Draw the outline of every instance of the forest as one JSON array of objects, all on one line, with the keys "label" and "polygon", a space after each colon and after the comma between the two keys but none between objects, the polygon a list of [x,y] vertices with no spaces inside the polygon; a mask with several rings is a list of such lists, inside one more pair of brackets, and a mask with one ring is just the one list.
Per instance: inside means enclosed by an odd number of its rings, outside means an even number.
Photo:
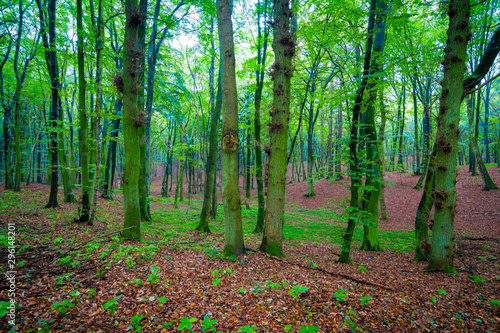
[{"label": "forest", "polygon": [[500,57],[500,2],[493,0],[348,0],[342,1],[296,0],[0,0],[0,241],[1,265],[0,332],[14,332],[496,332],[500,331]]}]

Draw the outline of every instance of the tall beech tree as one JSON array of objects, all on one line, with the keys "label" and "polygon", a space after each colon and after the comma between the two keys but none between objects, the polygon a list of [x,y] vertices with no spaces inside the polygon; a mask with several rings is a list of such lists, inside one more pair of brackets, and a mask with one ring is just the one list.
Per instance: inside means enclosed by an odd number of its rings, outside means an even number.
[{"label": "tall beech tree", "polygon": [[282,244],[283,236],[284,211],[287,162],[287,145],[290,111],[290,97],[291,79],[293,72],[292,60],[295,53],[295,41],[293,37],[290,22],[292,12],[289,0],[274,0],[273,41],[273,49],[275,58],[271,74],[273,81],[273,99],[269,129],[269,160],[267,197],[264,230],[262,242],[259,249],[275,256],[284,256]]},{"label": "tall beech tree", "polygon": [[351,262],[350,255],[352,240],[357,220],[359,219],[359,190],[361,183],[361,174],[359,169],[358,152],[358,144],[359,138],[358,134],[360,118],[360,112],[365,91],[367,85],[372,53],[373,39],[373,31],[375,16],[376,0],[371,0],[367,31],[367,39],[366,43],[362,77],[356,93],[352,114],[349,149],[350,155],[349,165],[351,181],[351,187],[350,206],[348,209],[349,216],[348,225],[345,233],[340,256],[338,261],[344,263]]},{"label": "tall beech tree", "polygon": [[261,11],[264,13],[264,23],[266,21],[268,10],[268,0],[265,0],[263,11],[261,8],[261,2],[258,0],[257,7],[257,26],[258,30],[257,51],[257,62],[258,68],[256,72],[256,87],[254,105],[255,109],[254,122],[255,150],[255,175],[257,184],[258,212],[256,226],[253,233],[261,233],[263,230],[265,215],[265,204],[263,180],[262,167],[262,152],[260,112],[261,108],[262,93],[264,84],[264,78],[267,50],[268,42],[268,38],[270,30],[270,26],[264,27],[264,31],[262,34],[261,23]]},{"label": "tall beech tree", "polygon": [[222,164],[223,200],[225,216],[225,239],[224,254],[227,256],[244,254],[244,247],[242,221],[238,174],[238,149],[239,145],[238,126],[238,106],[235,67],[235,58],[233,32],[231,17],[232,11],[232,0],[217,0],[217,8],[221,62],[223,62],[222,89],[223,122],[221,143],[222,153]]},{"label": "tall beech tree", "polygon": [[139,201],[140,148],[139,128],[145,125],[145,113],[138,110],[137,96],[139,88],[139,81],[138,77],[139,73],[142,69],[142,63],[141,59],[144,54],[144,48],[141,48],[137,42],[138,30],[139,25],[145,20],[145,15],[140,9],[136,0],[126,0],[125,5],[126,20],[123,53],[123,69],[122,73],[123,87],[123,123],[124,145],[124,180],[123,185],[124,207],[124,230],[122,233],[122,238],[139,240],[142,238],[140,229],[141,215]]},{"label": "tall beech tree", "polygon": [[462,101],[464,88],[463,83],[466,64],[467,46],[470,28],[469,24],[470,10],[470,0],[450,0],[448,11],[449,23],[447,34],[448,39],[446,45],[444,63],[444,72],[440,102],[440,107],[437,120],[438,124],[436,139],[436,161],[434,203],[435,207],[433,231],[433,236],[431,242],[431,250],[427,270],[440,270],[450,273],[456,272],[453,260],[455,243],[454,223],[456,203],[456,186],[459,126],[460,116],[460,106]]},{"label": "tall beech tree", "polygon": [[82,7],[82,0],[77,0],[77,34],[78,38],[77,42],[78,74],[79,101],[78,106],[79,115],[80,135],[79,146],[80,156],[82,203],[81,214],[78,220],[80,222],[88,222],[90,215],[90,196],[91,190],[89,174],[89,149],[87,137],[88,135],[88,125],[86,107],[86,90],[85,71],[84,48],[83,12]]},{"label": "tall beech tree", "polygon": [[41,30],[41,35],[45,50],[45,58],[48,71],[50,76],[51,90],[51,102],[49,118],[49,122],[51,127],[50,138],[50,150],[51,176],[49,200],[45,208],[54,208],[59,207],[57,195],[58,193],[58,174],[59,170],[58,155],[58,145],[57,124],[60,99],[59,92],[60,88],[59,70],[56,49],[56,31],[55,27],[56,11],[56,0],[50,0],[46,3],[42,4],[41,0],[36,0],[39,11],[39,15]]}]

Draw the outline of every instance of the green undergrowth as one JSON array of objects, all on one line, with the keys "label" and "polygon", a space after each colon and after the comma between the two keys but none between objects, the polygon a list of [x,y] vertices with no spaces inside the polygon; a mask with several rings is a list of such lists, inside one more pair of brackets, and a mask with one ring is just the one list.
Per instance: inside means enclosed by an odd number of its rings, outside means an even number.
[{"label": "green undergrowth", "polygon": [[[339,214],[326,208],[321,208],[317,210],[309,210],[301,209],[285,213],[284,235],[286,244],[292,245],[294,241],[303,241],[315,243],[327,243],[341,246],[346,227],[347,218],[345,214]],[[153,222],[149,224],[143,224],[145,233],[149,231],[167,236],[188,236],[188,232],[193,230],[198,225],[201,208],[201,202],[193,201],[188,209],[160,209],[152,212]],[[400,230],[380,230],[380,240],[384,248],[399,252],[412,251],[414,244],[414,235],[412,231]],[[252,207],[248,210],[242,206],[243,232],[248,237],[253,236],[257,215],[257,207]],[[216,219],[209,222],[211,231],[217,233],[224,233],[224,213],[223,206],[219,205]],[[354,244],[361,243],[363,234],[362,226],[358,226],[355,231],[354,238]],[[167,204],[171,199],[155,199]]]}]

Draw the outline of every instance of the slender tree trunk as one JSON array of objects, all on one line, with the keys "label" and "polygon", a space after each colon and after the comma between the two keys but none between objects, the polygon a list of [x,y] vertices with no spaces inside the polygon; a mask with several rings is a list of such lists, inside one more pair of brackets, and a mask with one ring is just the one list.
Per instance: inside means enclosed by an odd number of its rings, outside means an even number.
[{"label": "slender tree trunk", "polygon": [[[312,100],[310,103],[309,112],[308,133],[307,137],[308,151],[307,158],[308,156],[307,162],[308,190],[307,197],[311,198],[315,196],[313,185],[314,180],[313,171],[314,160],[313,151],[313,142],[314,120],[314,111]],[[312,90],[311,95],[314,96],[314,82]],[[311,98],[314,99],[314,97]]]},{"label": "slender tree trunk", "polygon": [[[217,83],[217,97],[215,98],[214,88],[215,68],[215,56],[211,56],[211,61],[209,77],[210,103],[211,111],[209,143],[209,150],[207,158],[206,172],[204,188],[204,199],[199,223],[195,230],[202,232],[210,232],[208,222],[212,201],[217,200],[213,198],[216,174],[217,156],[218,127],[222,105],[221,79],[222,63],[219,63],[219,73]],[[211,39],[211,48],[215,53],[215,45],[214,38]],[[212,16],[211,19],[211,31],[214,32],[214,21]]]},{"label": "slender tree trunk", "polygon": [[273,102],[269,132],[270,141],[267,198],[264,232],[260,250],[275,256],[284,256],[282,245],[283,239],[284,208],[285,200],[287,161],[287,143],[289,126],[291,77],[293,73],[292,59],[295,53],[295,41],[291,33],[294,28],[290,29],[290,19],[293,14],[288,0],[274,0],[273,48],[275,57],[275,61],[272,67],[273,87]]},{"label": "slender tree trunk", "polygon": [[80,156],[81,181],[82,197],[82,203],[81,214],[78,221],[83,222],[88,222],[90,215],[90,195],[91,189],[90,185],[89,164],[89,147],[87,138],[88,136],[88,126],[86,110],[86,83],[84,75],[85,71],[84,56],[84,39],[82,5],[82,0],[77,0],[77,28],[78,40],[77,44],[78,56],[78,76],[79,98],[79,114],[80,136],[79,144]]},{"label": "slender tree trunk", "polygon": [[94,225],[97,209],[99,181],[100,174],[101,150],[100,146],[101,144],[101,116],[100,114],[102,98],[101,89],[101,54],[102,44],[100,39],[102,31],[102,0],[99,0],[98,6],[97,32],[95,45],[96,51],[96,82],[97,90],[95,110],[96,114],[96,119],[95,123],[96,129],[96,150],[95,173],[93,202],[88,225]]},{"label": "slender tree trunk", "polygon": [[384,0],[377,3],[377,14],[375,20],[374,31],[373,54],[370,67],[370,77],[367,84],[368,97],[365,120],[366,122],[364,127],[367,138],[365,143],[366,147],[367,164],[366,179],[365,186],[371,190],[365,191],[363,209],[367,216],[367,221],[364,225],[364,234],[362,246],[362,250],[375,251],[382,251],[378,236],[379,236],[378,224],[379,220],[379,204],[380,190],[382,181],[381,166],[381,162],[378,145],[375,121],[375,107],[380,73],[383,71],[382,60],[386,38],[385,33],[386,21],[388,9],[388,5]]},{"label": "slender tree trunk", "polygon": [[[60,83],[59,78],[59,71],[56,52],[56,31],[55,27],[56,9],[56,0],[49,0],[46,8],[42,5],[41,0],[37,0],[37,4],[39,11],[42,38],[45,49],[45,58],[51,81],[51,107],[49,117],[49,123],[51,128],[50,139],[50,149],[51,175],[49,200],[45,208],[55,208],[59,206],[57,197],[58,191],[58,146],[57,123],[60,99],[59,96]],[[49,24],[46,27],[46,18]]]},{"label": "slender tree trunk", "polygon": [[436,148],[435,146],[429,159],[429,164],[426,170],[425,183],[421,199],[418,206],[415,222],[415,253],[414,262],[424,261],[428,261],[430,253],[430,246],[428,240],[429,218],[432,207],[434,203],[435,179],[435,168]]},{"label": "slender tree trunk", "polygon": [[[482,179],[484,184],[484,188],[483,189],[488,191],[491,190],[498,189],[498,187],[493,181],[491,177],[488,172],[484,162],[482,158],[482,155],[478,145],[478,139],[476,134],[470,130],[469,133],[469,140],[471,143],[472,148],[475,160],[479,170]],[[469,124],[472,118],[472,100],[474,99],[474,95],[470,96],[467,96],[467,112]],[[479,112],[479,108],[478,108],[476,112]]]},{"label": "slender tree trunk", "polygon": [[[384,90],[383,85],[379,90],[379,102],[381,113],[381,118],[379,130],[379,134],[378,153],[380,157],[380,161],[381,179],[384,180],[384,160],[383,143],[385,139],[386,114],[384,98]],[[385,187],[384,183],[382,181],[380,188],[380,195],[379,199],[380,211],[380,216],[382,220],[388,220],[384,191]]]},{"label": "slender tree trunk", "polygon": [[426,270],[441,270],[448,273],[455,273],[456,271],[453,260],[455,243],[454,221],[456,204],[456,171],[460,114],[460,106],[464,90],[463,86],[468,37],[469,30],[470,0],[450,0],[448,14],[450,18],[447,34],[448,38],[447,45],[445,49],[444,70],[436,140],[436,151],[435,206],[433,233],[429,263]]},{"label": "slender tree trunk", "polygon": [[122,237],[126,239],[142,240],[140,227],[141,215],[140,215],[139,192],[140,158],[140,146],[139,127],[144,126],[144,115],[140,114],[137,103],[138,81],[137,77],[141,69],[141,58],[145,50],[137,46],[137,35],[138,27],[145,18],[137,4],[137,0],[126,0],[125,6],[126,10],[126,21],[123,54],[123,122],[124,144],[124,178],[123,191],[125,211],[124,214],[124,228],[130,228],[122,232]]},{"label": "slender tree trunk", "polygon": [[217,8],[220,46],[220,56],[223,63],[222,88],[223,112],[223,123],[221,145],[222,149],[223,187],[223,200],[225,215],[225,238],[224,255],[228,256],[235,255],[239,255],[244,253],[244,247],[241,208],[239,189],[238,164],[238,150],[239,146],[238,127],[238,106],[235,69],[235,59],[233,33],[233,29],[231,20],[232,4],[232,0],[217,0]]},{"label": "slender tree trunk", "polygon": [[357,91],[353,109],[350,136],[350,161],[351,193],[349,215],[348,225],[344,237],[341,253],[338,261],[342,263],[348,263],[351,261],[350,256],[351,247],[356,221],[359,217],[359,188],[361,184],[361,177],[358,160],[358,146],[359,116],[365,90],[367,83],[370,66],[373,40],[373,30],[375,14],[376,0],[371,0],[369,17],[367,31],[367,40],[365,48],[365,55],[362,79]]}]

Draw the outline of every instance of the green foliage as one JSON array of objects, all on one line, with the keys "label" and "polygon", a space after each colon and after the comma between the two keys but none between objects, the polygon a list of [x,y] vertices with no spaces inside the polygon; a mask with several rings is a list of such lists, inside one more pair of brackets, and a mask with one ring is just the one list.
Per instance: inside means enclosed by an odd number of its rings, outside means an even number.
[{"label": "green foliage", "polygon": [[487,302],[491,304],[494,307],[500,307],[500,301],[496,299],[488,299]]},{"label": "green foliage", "polygon": [[248,325],[246,325],[237,330],[239,331],[238,332],[252,333],[256,333],[258,328],[259,327]]},{"label": "green foliage", "polygon": [[363,297],[365,296],[361,296],[359,297],[361,301],[361,305],[365,305],[370,302],[373,298],[369,296]]},{"label": "green foliage", "polygon": [[195,318],[191,318],[184,316],[181,320],[179,326],[177,327],[177,331],[193,332],[193,323],[197,321],[199,319]]},{"label": "green foliage", "polygon": [[312,333],[316,332],[320,330],[320,327],[312,325],[299,325],[299,333]]},{"label": "green foliage", "polygon": [[218,321],[214,319],[212,321],[208,316],[204,316],[203,321],[202,319],[201,324],[202,332],[209,332],[216,331],[216,329],[214,326]]},{"label": "green foliage", "polygon": [[159,307],[160,306],[166,303],[167,299],[168,301],[167,297],[159,297],[158,299],[159,303]]},{"label": "green foliage", "polygon": [[51,307],[54,311],[59,311],[59,315],[66,313],[66,311],[70,308],[75,306],[72,300],[65,300],[63,301],[58,303],[54,303]]},{"label": "green foliage", "polygon": [[288,294],[292,296],[295,300],[297,298],[299,294],[306,292],[309,288],[310,287],[300,286],[293,286],[288,292]]},{"label": "green foliage", "polygon": [[140,322],[143,318],[143,316],[141,315],[137,315],[131,318],[133,319],[130,320],[130,324],[135,331],[138,332],[144,327],[140,326]]},{"label": "green foliage", "polygon": [[103,309],[108,310],[109,313],[113,316],[117,308],[117,304],[118,300],[123,296],[121,295],[118,296],[111,300],[106,302],[103,306]]},{"label": "green foliage", "polygon": [[152,283],[159,281],[161,273],[158,273],[159,268],[157,267],[151,267],[151,272],[146,280]]},{"label": "green foliage", "polygon": [[368,271],[367,268],[362,265],[361,265],[359,266],[358,266],[357,270],[362,271],[360,272],[364,273]]},{"label": "green foliage", "polygon": [[347,290],[343,289],[341,289],[336,291],[333,297],[337,300],[337,301],[342,302],[346,301],[348,297],[347,292]]},{"label": "green foliage", "polygon": [[477,275],[470,275],[470,277],[474,283],[476,283],[481,284],[485,282],[485,280],[479,276]]}]

